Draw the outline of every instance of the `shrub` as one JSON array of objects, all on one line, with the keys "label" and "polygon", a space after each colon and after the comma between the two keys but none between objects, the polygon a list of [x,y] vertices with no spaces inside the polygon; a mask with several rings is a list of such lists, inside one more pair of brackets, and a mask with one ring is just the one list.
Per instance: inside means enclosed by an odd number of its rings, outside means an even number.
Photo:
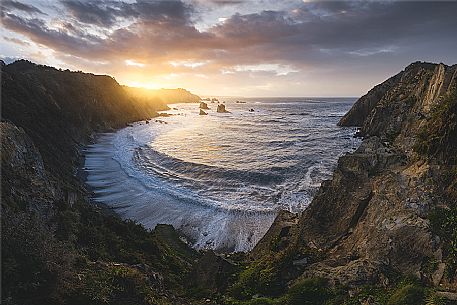
[{"label": "shrub", "polygon": [[7,299],[20,300],[22,304],[49,304],[60,303],[62,296],[62,292],[72,285],[75,277],[73,269],[73,264],[75,256],[71,247],[55,238],[52,231],[44,224],[42,220],[33,214],[21,212],[13,212],[3,209],[2,218],[2,296],[3,300]]},{"label": "shrub", "polygon": [[277,295],[283,291],[283,286],[279,277],[277,268],[268,260],[262,260],[247,266],[247,268],[240,273],[238,279],[232,287],[231,290],[231,294],[236,298],[241,300],[250,298],[253,295],[258,293],[264,295],[273,296]]},{"label": "shrub", "polygon": [[323,279],[315,278],[313,279],[305,279],[298,282],[291,287],[287,293],[285,300],[285,304],[292,305],[316,305],[325,304],[332,296],[331,291],[327,287],[327,282]]},{"label": "shrub", "polygon": [[413,284],[408,284],[396,290],[388,300],[387,305],[416,305],[423,304],[424,300],[424,289]]},{"label": "shrub", "polygon": [[449,209],[439,208],[434,209],[429,215],[431,229],[433,233],[439,236],[443,239],[444,250],[444,254],[446,262],[449,267],[448,271],[451,278],[454,276],[457,268],[457,207],[453,207]]}]

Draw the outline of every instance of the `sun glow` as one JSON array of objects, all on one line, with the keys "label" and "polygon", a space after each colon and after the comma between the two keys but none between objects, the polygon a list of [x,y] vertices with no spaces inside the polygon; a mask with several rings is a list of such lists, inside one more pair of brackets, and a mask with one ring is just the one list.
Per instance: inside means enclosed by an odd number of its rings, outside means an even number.
[{"label": "sun glow", "polygon": [[160,89],[164,87],[159,84],[151,82],[130,81],[129,81],[124,83],[126,84],[124,85],[131,87],[143,88],[148,89]]}]

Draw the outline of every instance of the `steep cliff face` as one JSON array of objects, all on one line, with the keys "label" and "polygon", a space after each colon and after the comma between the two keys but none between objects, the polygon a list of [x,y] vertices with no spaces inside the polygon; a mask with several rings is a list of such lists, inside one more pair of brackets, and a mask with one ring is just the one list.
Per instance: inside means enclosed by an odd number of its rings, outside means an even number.
[{"label": "steep cliff face", "polygon": [[[280,215],[251,256],[255,260],[268,259],[285,266],[279,273],[289,272],[299,272],[302,278],[326,278],[333,286],[359,287],[366,284],[388,286],[399,276],[416,276],[424,284],[456,291],[455,272],[455,251],[452,245],[456,242],[457,223],[453,219],[457,205],[456,187],[457,183],[457,65],[450,66],[417,62],[410,65],[406,69],[370,91],[356,102],[352,108],[338,123],[343,126],[360,126],[364,139],[357,150],[340,158],[331,180],[324,181],[309,207],[303,212],[296,226],[290,224]],[[286,245],[278,250],[271,245]],[[436,210],[440,211],[441,218],[436,219]]]},{"label": "steep cliff face", "polygon": [[[305,245],[325,250],[327,258],[306,268],[305,274],[309,276],[321,276],[329,278],[336,284],[357,285],[361,283],[387,283],[390,273],[413,274],[425,281],[439,284],[443,277],[443,241],[431,232],[428,215],[438,205],[450,207],[456,203],[442,198],[443,181],[438,178],[452,166],[447,158],[440,160],[419,154],[415,149],[419,140],[419,136],[427,122],[438,120],[437,108],[455,98],[457,65],[449,66],[424,63],[414,63],[357,101],[351,110],[339,123],[344,126],[360,125],[364,139],[357,151],[340,158],[332,180],[325,181],[313,201],[300,219],[300,236]],[[455,129],[456,114],[450,117],[454,122],[449,138],[436,145],[449,146],[456,142]],[[425,271],[424,264],[432,259],[440,268]],[[449,131],[439,130],[443,134]]]},{"label": "steep cliff face", "polygon": [[24,130],[38,148],[46,165],[50,167],[57,174],[70,175],[74,174],[73,164],[78,158],[78,147],[86,142],[93,131],[99,131],[122,127],[128,122],[149,118],[155,115],[157,110],[166,109],[166,105],[157,100],[136,100],[128,96],[124,89],[111,77],[84,73],[58,70],[51,67],[36,65],[25,60],[21,60],[2,67],[2,119],[7,119]]},{"label": "steep cliff face", "polygon": [[[75,174],[79,164],[80,148],[89,140],[93,132],[112,130],[133,121],[149,118],[167,107],[160,99],[147,97],[139,99],[129,96],[113,78],[78,72],[63,71],[22,60],[6,66],[0,60],[2,85],[1,95],[2,119],[0,123],[1,145],[1,174],[2,304],[187,304],[186,296],[182,296],[183,284],[182,277],[190,273],[192,265],[200,255],[185,244],[171,226],[160,226],[152,232],[137,224],[122,220],[110,214],[103,213],[89,202],[88,193],[83,183]],[[178,89],[177,94],[182,97],[183,92]]]},{"label": "steep cliff face", "polygon": [[2,199],[7,200],[10,205],[26,202],[35,210],[39,210],[42,214],[46,214],[55,200],[56,195],[56,191],[49,179],[48,174],[44,167],[41,155],[31,140],[26,134],[22,128],[19,128],[8,122],[0,122],[1,142],[2,194]]}]

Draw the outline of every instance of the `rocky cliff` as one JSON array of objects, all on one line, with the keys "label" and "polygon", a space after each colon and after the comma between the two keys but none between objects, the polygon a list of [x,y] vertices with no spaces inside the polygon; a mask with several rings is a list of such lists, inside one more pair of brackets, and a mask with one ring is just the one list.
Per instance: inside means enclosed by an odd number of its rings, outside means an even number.
[{"label": "rocky cliff", "polygon": [[358,150],[340,157],[332,179],[324,181],[309,207],[300,216],[282,211],[268,232],[250,254],[200,254],[187,247],[170,226],[159,226],[150,233],[140,226],[105,214],[88,204],[87,193],[75,174],[79,147],[89,139],[91,132],[119,127],[130,121],[152,116],[163,104],[127,95],[113,78],[58,70],[22,61],[2,67],[2,120],[1,125],[2,151],[2,303],[9,304],[315,304],[422,304],[443,304],[457,301],[457,125],[457,67],[417,62],[370,91],[356,102],[351,110],[340,121],[340,126],[360,126],[363,140]]},{"label": "rocky cliff", "polygon": [[[156,115],[156,111],[168,108],[158,97],[132,97],[111,77],[57,69],[21,60],[8,65],[1,62],[1,95],[2,119],[0,123],[1,143],[2,304],[187,304],[181,277],[190,273],[192,264],[200,255],[185,244],[171,226],[161,226],[151,232],[132,222],[123,221],[111,214],[103,213],[89,202],[89,194],[82,181],[76,174],[81,155],[80,148],[89,142],[94,132],[107,131],[124,126],[130,122],[149,118]],[[178,89],[175,98],[183,99],[189,93]]]},{"label": "rocky cliff", "polygon": [[277,229],[284,227],[284,215],[279,217],[253,254],[257,259],[260,252],[265,254],[266,245],[276,244],[280,241],[287,246],[273,254],[283,261],[285,256],[289,257],[288,269],[292,268],[294,260],[307,263],[298,271],[302,278],[326,278],[333,287],[342,286],[352,288],[368,285],[388,287],[399,277],[412,276],[425,285],[451,291],[457,290],[456,273],[456,252],[455,248],[457,227],[455,219],[457,204],[456,188],[457,184],[457,66],[416,62],[410,65],[406,69],[370,91],[356,102],[352,108],[338,123],[342,126],[360,126],[364,141],[356,151],[341,157],[331,180],[324,181],[312,202],[299,218],[297,226],[289,225],[286,231]]}]

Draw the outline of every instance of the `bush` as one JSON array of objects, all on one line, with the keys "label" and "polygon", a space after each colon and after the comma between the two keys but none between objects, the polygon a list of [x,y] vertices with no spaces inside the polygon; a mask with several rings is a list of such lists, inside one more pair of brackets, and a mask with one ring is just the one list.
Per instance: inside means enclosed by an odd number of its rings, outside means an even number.
[{"label": "bush", "polygon": [[240,273],[238,279],[232,287],[231,290],[231,294],[236,298],[241,300],[249,298],[255,294],[259,294],[273,296],[280,294],[284,288],[279,277],[277,268],[271,264],[269,260],[265,260],[253,263]]},{"label": "bush", "polygon": [[456,271],[457,267],[457,207],[453,207],[449,209],[437,208],[432,211],[429,216],[431,228],[432,232],[442,238],[444,243],[443,244],[444,254],[446,262],[449,267],[448,273],[451,278],[455,276]]},{"label": "bush", "polygon": [[72,248],[55,238],[50,228],[45,225],[41,219],[32,214],[20,212],[11,212],[4,208],[2,215],[2,300],[21,300],[21,304],[53,304],[61,302],[62,294],[67,288],[72,286],[75,277],[73,266],[75,255]]},{"label": "bush", "polygon": [[82,280],[79,286],[69,295],[68,302],[75,305],[80,304],[95,304],[132,305],[141,305],[158,304],[158,298],[154,292],[148,279],[144,274],[133,268],[126,266],[120,266],[99,264],[94,266],[89,266],[81,275]]},{"label": "bush", "polygon": [[395,291],[389,299],[386,305],[416,305],[423,304],[424,300],[424,289],[413,284],[409,284],[402,287]]},{"label": "bush", "polygon": [[285,298],[285,304],[292,305],[317,305],[324,304],[333,296],[329,289],[328,290],[326,280],[317,278],[318,279],[305,279],[294,284],[289,290]]}]

